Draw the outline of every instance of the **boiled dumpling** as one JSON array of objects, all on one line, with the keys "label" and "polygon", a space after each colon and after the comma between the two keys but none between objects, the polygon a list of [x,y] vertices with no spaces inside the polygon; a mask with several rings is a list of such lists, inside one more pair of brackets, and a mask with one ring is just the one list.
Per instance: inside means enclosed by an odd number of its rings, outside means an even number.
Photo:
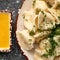
[{"label": "boiled dumpling", "polygon": [[50,31],[41,31],[43,32],[36,33],[34,36],[36,43],[38,43],[45,38],[52,32]]},{"label": "boiled dumpling", "polygon": [[34,48],[34,41],[35,41],[33,37],[29,35],[29,34],[28,30],[23,30],[21,31],[17,31],[17,35],[19,36],[20,40],[20,42],[19,42],[23,49],[30,50],[33,48]]},{"label": "boiled dumpling", "polygon": [[59,18],[60,14],[56,11],[58,10],[51,8],[53,9],[48,9],[48,10],[51,14],[52,15],[53,15],[54,19],[55,17],[56,24],[60,24],[60,19]]},{"label": "boiled dumpling", "polygon": [[55,25],[55,20],[53,16],[49,13],[45,11],[41,11],[38,16],[38,28],[42,30],[49,30],[53,29],[53,28]]},{"label": "boiled dumpling", "polygon": [[36,49],[35,48],[35,52],[34,56],[36,59],[47,60],[53,60],[54,58],[55,57],[51,57],[49,56],[48,58],[43,56],[45,55],[43,54],[47,53],[47,49],[48,51],[50,47],[51,46],[49,40],[49,38],[45,39],[43,39],[40,43],[39,47]]},{"label": "boiled dumpling", "polygon": [[39,46],[40,47],[35,50],[38,54],[42,56],[42,55],[46,53],[46,50],[49,50],[50,46],[49,38],[45,39],[44,39],[40,42]]},{"label": "boiled dumpling", "polygon": [[24,24],[25,28],[26,28],[31,31],[32,30],[34,30],[35,32],[37,25],[37,16],[32,10],[34,9],[27,11],[24,12]]},{"label": "boiled dumpling", "polygon": [[46,3],[44,2],[46,1],[38,0],[34,0],[36,1],[34,7],[35,9],[39,8],[37,9],[46,10],[48,8]]}]

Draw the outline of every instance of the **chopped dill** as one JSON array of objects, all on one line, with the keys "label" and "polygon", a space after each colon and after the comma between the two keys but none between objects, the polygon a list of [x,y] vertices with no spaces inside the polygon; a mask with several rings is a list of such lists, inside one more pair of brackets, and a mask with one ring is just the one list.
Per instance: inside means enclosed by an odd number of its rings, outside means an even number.
[{"label": "chopped dill", "polygon": [[32,37],[35,33],[32,29],[29,33]]},{"label": "chopped dill", "polygon": [[34,0],[32,5],[35,6],[36,0]]}]

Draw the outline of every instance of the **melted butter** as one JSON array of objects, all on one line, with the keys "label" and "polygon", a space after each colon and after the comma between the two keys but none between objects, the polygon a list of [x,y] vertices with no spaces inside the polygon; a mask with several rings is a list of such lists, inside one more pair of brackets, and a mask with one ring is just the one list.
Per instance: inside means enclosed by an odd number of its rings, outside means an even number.
[{"label": "melted butter", "polygon": [[0,49],[5,49],[10,48],[10,17],[11,19],[10,14],[11,13],[7,13],[4,12],[0,13]]}]

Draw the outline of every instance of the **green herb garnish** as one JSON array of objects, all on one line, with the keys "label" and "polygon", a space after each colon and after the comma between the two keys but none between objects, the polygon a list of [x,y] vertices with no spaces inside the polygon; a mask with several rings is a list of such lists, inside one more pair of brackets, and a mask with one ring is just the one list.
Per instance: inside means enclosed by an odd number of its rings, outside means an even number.
[{"label": "green herb garnish", "polygon": [[32,29],[29,33],[31,36],[35,35],[35,33]]},{"label": "green herb garnish", "polygon": [[56,35],[60,35],[60,25],[56,25],[52,30],[51,34],[48,36],[51,38],[53,38],[55,34]]},{"label": "green herb garnish", "polygon": [[60,28],[57,28],[55,32],[55,35],[60,35]]},{"label": "green herb garnish", "polygon": [[37,31],[40,32],[42,31],[38,28]]},{"label": "green herb garnish", "polygon": [[59,43],[55,42],[56,41],[52,39],[54,38],[50,38],[49,43],[50,41],[51,47],[48,52],[49,56],[50,56],[54,55],[54,51],[56,47],[58,44]]},{"label": "green herb garnish", "polygon": [[57,25],[54,32],[55,35],[60,35],[60,25]]},{"label": "green herb garnish", "polygon": [[44,54],[41,56],[48,58],[48,54]]},{"label": "green herb garnish", "polygon": [[29,39],[29,41],[32,41],[32,39]]},{"label": "green herb garnish", "polygon": [[57,7],[60,8],[60,4],[59,3]]},{"label": "green herb garnish", "polygon": [[46,15],[43,10],[42,12],[41,10],[41,12],[44,16],[43,21],[45,21]]},{"label": "green herb garnish", "polygon": [[37,16],[41,10],[37,8],[36,11]]},{"label": "green herb garnish", "polygon": [[36,0],[34,0],[32,5],[35,6]]},{"label": "green herb garnish", "polygon": [[60,16],[58,16],[59,21],[60,20]]},{"label": "green herb garnish", "polygon": [[32,26],[35,27],[35,26],[36,25]]},{"label": "green herb garnish", "polygon": [[56,34],[56,30],[58,26],[56,25],[57,26],[53,29],[52,30],[52,31],[49,37],[51,39],[49,41],[51,45],[51,47],[48,52],[49,56],[50,56],[54,55],[54,51],[57,45],[58,45],[57,41],[56,43],[54,39],[53,41],[53,38]]},{"label": "green herb garnish", "polygon": [[24,20],[29,21],[27,19]]},{"label": "green herb garnish", "polygon": [[42,14],[44,14],[44,11],[41,11]]},{"label": "green herb garnish", "polygon": [[24,13],[23,15],[22,15],[24,19],[25,17]]},{"label": "green herb garnish", "polygon": [[43,21],[45,21],[46,15],[44,15]]}]

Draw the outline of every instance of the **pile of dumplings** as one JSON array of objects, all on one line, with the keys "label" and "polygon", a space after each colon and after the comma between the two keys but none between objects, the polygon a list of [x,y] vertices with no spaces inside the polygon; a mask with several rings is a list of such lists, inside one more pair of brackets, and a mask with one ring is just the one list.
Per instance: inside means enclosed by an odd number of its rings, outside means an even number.
[{"label": "pile of dumplings", "polygon": [[[19,35],[21,39],[22,37],[22,40],[23,48],[28,51],[34,50],[34,60],[54,60],[56,56],[57,57],[60,56],[60,44],[59,39],[60,41],[60,35],[59,34],[51,36],[53,37],[53,39],[52,41],[50,37],[49,37],[54,31],[52,30],[56,29],[56,25],[59,25],[60,27],[60,0],[33,0],[31,9],[27,11],[24,11],[23,15],[22,16],[24,20],[24,25],[25,29],[21,31],[19,31]],[[53,47],[51,50],[51,44],[53,45],[52,48]],[[49,51],[52,50],[53,50],[53,52]]]}]

